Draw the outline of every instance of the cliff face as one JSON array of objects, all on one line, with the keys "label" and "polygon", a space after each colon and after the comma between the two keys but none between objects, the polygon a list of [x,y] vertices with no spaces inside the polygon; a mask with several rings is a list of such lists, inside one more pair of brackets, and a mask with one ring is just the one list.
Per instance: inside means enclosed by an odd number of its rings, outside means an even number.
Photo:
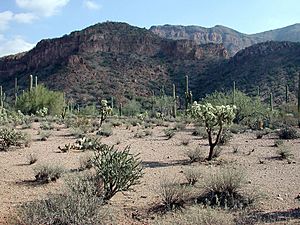
[{"label": "cliff face", "polygon": [[241,50],[254,44],[269,41],[287,41],[300,42],[300,24],[296,24],[294,25],[278,29],[250,35],[244,34],[229,28],[222,26],[217,26],[210,28],[206,28],[198,26],[178,26],[174,25],[152,26],[149,30],[161,37],[166,38],[177,40],[192,40],[199,44],[214,43],[222,43],[228,52],[230,56],[232,56]]},{"label": "cliff face", "polygon": [[146,95],[150,93],[152,88],[158,88],[158,84],[162,82],[171,85],[174,80],[172,72],[175,62],[184,66],[187,62],[194,65],[205,64],[209,61],[223,60],[228,58],[228,54],[224,47],[220,44],[199,45],[193,41],[189,40],[171,40],[162,38],[145,29],[134,27],[124,23],[120,23],[106,22],[108,23],[97,24],[80,31],[73,32],[60,38],[50,39],[40,41],[35,48],[28,52],[22,54],[0,58],[0,80],[2,84],[7,83],[7,88],[12,87],[14,78],[18,77],[22,85],[26,83],[27,76],[30,74],[38,75],[40,81],[53,88],[66,91],[71,97],[81,101],[97,99],[111,95],[115,95],[122,99],[126,97],[125,92],[135,92],[127,95]]}]

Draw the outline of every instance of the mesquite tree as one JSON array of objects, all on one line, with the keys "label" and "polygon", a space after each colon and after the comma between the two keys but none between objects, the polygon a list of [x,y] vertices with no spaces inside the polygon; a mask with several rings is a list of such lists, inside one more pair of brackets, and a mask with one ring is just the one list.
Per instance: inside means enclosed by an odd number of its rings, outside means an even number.
[{"label": "mesquite tree", "polygon": [[[209,155],[207,159],[210,160],[213,158],[214,149],[217,145],[219,142],[225,125],[230,125],[232,122],[235,116],[235,111],[236,107],[228,105],[214,106],[212,104],[208,103],[202,105],[197,103],[198,102],[194,102],[190,110],[192,117],[199,121],[204,123],[206,130],[208,134],[208,139],[210,148]],[[214,139],[213,135],[214,131],[216,131],[216,135]]]}]

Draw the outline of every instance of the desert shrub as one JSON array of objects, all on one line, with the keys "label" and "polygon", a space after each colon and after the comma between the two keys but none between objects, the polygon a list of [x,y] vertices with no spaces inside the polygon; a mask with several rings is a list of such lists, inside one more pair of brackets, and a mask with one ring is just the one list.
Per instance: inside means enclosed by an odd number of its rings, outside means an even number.
[{"label": "desert shrub", "polygon": [[214,151],[212,157],[213,158],[218,158],[221,154],[222,150],[223,150],[221,146],[217,146]]},{"label": "desert shrub", "polygon": [[295,139],[299,137],[299,136],[296,129],[292,127],[285,127],[283,128],[278,131],[278,135],[280,139]]},{"label": "desert shrub", "polygon": [[175,225],[173,224],[182,225],[231,225],[236,224],[235,219],[233,215],[223,210],[213,209],[208,207],[198,206],[193,206],[175,213],[169,214],[167,214],[159,218],[157,218],[154,222],[155,225]]},{"label": "desert shrub", "polygon": [[122,122],[119,120],[113,120],[109,122],[111,123],[113,127],[117,127],[122,125]]},{"label": "desert shrub", "polygon": [[26,91],[24,94],[19,97],[17,103],[16,108],[24,113],[29,115],[34,114],[38,111],[44,108],[48,109],[49,114],[54,115],[59,115],[62,113],[64,106],[64,101],[63,94],[62,92],[52,91],[48,90],[45,86],[39,85],[37,87],[30,91]]},{"label": "desert shrub", "polygon": [[289,147],[285,145],[281,145],[276,151],[277,155],[278,155],[279,159],[283,160],[285,159],[289,159],[293,157],[293,155],[290,148]]},{"label": "desert shrub", "polygon": [[225,130],[222,134],[219,141],[218,145],[227,145],[232,138],[233,137],[232,133],[228,130]]},{"label": "desert shrub", "polygon": [[145,132],[141,130],[137,131],[134,135],[135,138],[141,138],[145,137]]},{"label": "desert shrub", "polygon": [[198,145],[196,148],[190,149],[185,152],[185,154],[189,159],[191,163],[195,162],[204,161],[205,159],[203,151]]},{"label": "desert shrub", "polygon": [[186,139],[181,140],[181,145],[186,146],[188,146],[190,142],[190,139],[186,138]]},{"label": "desert shrub", "polygon": [[51,132],[49,131],[39,131],[38,135],[40,136],[39,139],[39,140],[44,141],[45,141],[51,136]]},{"label": "desert shrub", "polygon": [[94,159],[93,160],[94,167],[95,167],[98,179],[100,179],[103,185],[103,196],[104,200],[108,200],[112,198],[116,193],[130,190],[134,185],[139,184],[140,179],[143,175],[142,167],[141,166],[141,162],[137,155],[132,155],[130,152],[130,146],[125,147],[125,149],[121,151],[114,148],[114,146],[110,146],[103,144],[96,150]]},{"label": "desert shrub", "polygon": [[70,131],[71,135],[75,137],[76,138],[81,138],[85,136],[85,134],[83,130],[79,128],[71,128]]},{"label": "desert shrub", "polygon": [[22,131],[17,131],[13,129],[9,128],[1,128],[0,131],[0,150],[5,151],[9,150],[9,148],[13,146],[16,147],[21,147],[26,146],[28,145],[30,141],[30,137],[26,134],[21,132]]},{"label": "desert shrub", "polygon": [[93,166],[93,156],[91,155],[86,155],[81,157],[80,157],[79,161],[80,163],[79,170],[82,171],[87,169],[91,169]]},{"label": "desert shrub", "polygon": [[106,125],[104,126],[98,131],[97,130],[97,135],[108,137],[112,135],[113,133],[112,128],[110,126]]},{"label": "desert shrub", "polygon": [[167,139],[171,139],[175,134],[175,130],[173,129],[166,129],[165,128],[164,133],[167,138]]},{"label": "desert shrub", "polygon": [[159,194],[161,198],[163,203],[165,206],[167,210],[172,210],[183,206],[186,193],[184,186],[182,186],[175,180],[174,179],[172,180],[164,178],[164,179],[161,180],[159,188]]},{"label": "desert shrub", "polygon": [[61,194],[51,194],[44,200],[37,200],[21,205],[18,209],[16,221],[12,224],[19,224],[17,225],[25,224],[38,225],[42,224],[55,225],[81,225],[83,224],[88,225],[101,224],[99,225],[114,224],[114,221],[112,217],[112,212],[108,213],[109,209],[105,206],[103,206],[103,200],[96,195],[97,189],[92,178],[87,175],[80,175],[75,177],[69,178],[66,182],[66,186]]},{"label": "desert shrub", "polygon": [[29,165],[31,165],[35,163],[38,159],[36,154],[32,153],[28,155],[27,156],[27,160]]},{"label": "desert shrub", "polygon": [[79,150],[84,150],[82,151],[89,150],[95,150],[100,148],[101,146],[100,140],[99,138],[91,137],[87,137],[85,136],[76,140],[74,145],[70,146],[71,148]]},{"label": "desert shrub", "polygon": [[244,133],[246,131],[247,127],[243,126],[245,125],[237,124],[232,124],[229,129],[230,132],[234,134]]},{"label": "desert shrub", "polygon": [[199,178],[201,178],[201,172],[199,168],[193,167],[188,167],[183,170],[183,173],[189,185],[193,185],[197,183],[195,182],[198,182]]},{"label": "desert shrub", "polygon": [[64,169],[63,168],[59,166],[47,165],[40,165],[34,168],[35,176],[36,181],[43,183],[48,183],[52,181],[54,182],[55,181],[60,178],[64,171]]},{"label": "desert shrub", "polygon": [[284,144],[283,140],[275,140],[274,143],[274,147],[279,147],[283,145]]},{"label": "desert shrub", "polygon": [[52,123],[48,122],[42,122],[40,125],[40,129],[45,130],[50,130],[54,129],[54,125]]},{"label": "desert shrub", "polygon": [[230,167],[223,167],[218,171],[206,177],[204,183],[204,192],[198,199],[200,202],[210,206],[215,206],[225,208],[238,208],[238,209],[247,207],[253,203],[254,199],[244,195],[241,191],[245,183],[245,175],[241,170]]},{"label": "desert shrub", "polygon": [[180,131],[185,129],[186,128],[186,124],[182,122],[180,123],[176,123],[174,127],[174,130]]},{"label": "desert shrub", "polygon": [[138,101],[134,100],[129,101],[124,107],[123,105],[122,111],[123,115],[133,117],[141,113],[142,109],[141,105]]},{"label": "desert shrub", "polygon": [[154,133],[150,130],[145,130],[144,133],[145,131],[145,136],[152,136],[153,134]]},{"label": "desert shrub", "polygon": [[207,139],[208,137],[208,135],[204,127],[197,126],[196,128],[195,126],[195,129],[192,134],[194,136],[199,136],[203,138],[203,139]]}]

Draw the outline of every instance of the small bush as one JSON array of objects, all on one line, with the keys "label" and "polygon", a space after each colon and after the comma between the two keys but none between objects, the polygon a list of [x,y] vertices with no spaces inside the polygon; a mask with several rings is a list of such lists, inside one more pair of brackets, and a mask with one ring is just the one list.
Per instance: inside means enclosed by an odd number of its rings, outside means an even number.
[{"label": "small bush", "polygon": [[112,128],[109,126],[103,126],[97,133],[97,135],[108,137],[112,135],[113,133]]},{"label": "small bush", "polygon": [[48,122],[43,122],[40,124],[40,128],[43,130],[50,130],[54,129],[54,127],[52,123]]},{"label": "small bush", "polygon": [[41,137],[39,138],[41,141],[45,141],[51,136],[51,132],[49,131],[41,131],[37,134]]},{"label": "small bush", "polygon": [[175,134],[175,130],[171,129],[166,129],[165,128],[164,133],[167,138],[167,139],[171,139]]},{"label": "small bush", "polygon": [[43,183],[55,182],[56,180],[60,178],[64,171],[64,170],[62,167],[50,165],[41,165],[34,168],[35,176],[36,181]]},{"label": "small bush", "polygon": [[295,139],[299,137],[299,136],[296,129],[292,127],[287,127],[280,129],[278,133],[279,138],[282,139]]},{"label": "small bush", "polygon": [[245,184],[245,177],[244,173],[240,170],[230,167],[221,168],[218,172],[212,174],[207,177],[204,182],[204,187],[205,191],[203,195],[199,197],[199,201],[207,205],[211,206],[215,206],[225,208],[245,208],[253,203],[254,199],[244,196],[241,191],[242,188]]},{"label": "small bush", "polygon": [[84,156],[79,159],[80,161],[80,165],[79,170],[82,171],[87,169],[91,169],[93,166],[93,156],[89,155],[86,155]]},{"label": "small bush", "polygon": [[224,145],[228,144],[230,140],[231,140],[233,136],[230,132],[229,130],[225,130],[221,136],[221,137],[218,144],[220,145]]},{"label": "small bush", "polygon": [[89,176],[85,174],[70,178],[66,182],[66,186],[62,194],[54,194],[48,195],[48,198],[44,200],[38,200],[21,205],[18,209],[17,214],[16,222],[12,223],[18,225],[25,224],[38,225],[42,224],[55,225],[92,225],[97,224],[101,225],[112,224],[113,218],[111,217],[112,213],[108,213],[108,208],[104,206],[101,198],[97,197],[97,189],[94,184],[94,180]]},{"label": "small bush", "polygon": [[29,144],[30,140],[29,136],[26,134],[16,130],[9,128],[4,128],[0,129],[0,151],[5,151],[9,150],[9,148],[13,146],[16,147],[21,147],[26,146]]},{"label": "small bush", "polygon": [[183,139],[181,142],[182,145],[184,146],[188,146],[190,142],[190,139]]},{"label": "small bush", "polygon": [[145,135],[144,131],[139,130],[138,132],[134,134],[134,137],[137,138],[141,138],[145,137]]},{"label": "small bush", "polygon": [[183,173],[184,175],[187,180],[188,184],[190,185],[194,185],[198,181],[201,176],[201,170],[200,172],[199,168],[190,167],[185,169],[184,168]]},{"label": "small bush", "polygon": [[137,155],[133,155],[129,152],[130,150],[130,146],[127,146],[123,151],[119,151],[112,146],[103,144],[96,150],[93,162],[94,166],[96,170],[98,179],[99,179],[103,185],[103,196],[104,200],[108,200],[112,198],[116,193],[130,190],[132,186],[140,183],[140,179],[143,175],[141,164],[141,162]]},{"label": "small bush", "polygon": [[181,131],[185,129],[186,128],[186,124],[182,122],[180,123],[176,123],[174,129],[174,130]]},{"label": "small bush", "polygon": [[203,151],[199,146],[195,147],[197,148],[191,149],[185,152],[185,155],[189,158],[191,163],[195,162],[204,161],[205,159]]},{"label": "small bush", "polygon": [[223,150],[221,146],[217,146],[214,150],[212,156],[212,158],[218,158],[221,154],[222,150]]},{"label": "small bush", "polygon": [[192,134],[194,136],[200,136],[201,138],[206,139],[208,138],[208,134],[204,127],[195,127],[195,129]]},{"label": "small bush", "polygon": [[179,183],[174,180],[171,180],[163,179],[160,184],[159,190],[159,194],[162,199],[163,203],[165,206],[167,210],[172,210],[178,208],[178,207],[182,207],[184,203],[184,199],[186,192],[185,188],[179,184]]},{"label": "small bush", "polygon": [[284,144],[283,140],[275,140],[274,143],[274,147],[279,147],[283,145]]},{"label": "small bush", "polygon": [[28,164],[30,165],[34,164],[38,159],[36,154],[30,154],[27,156]]},{"label": "small bush", "polygon": [[279,146],[279,147],[276,152],[279,157],[279,159],[283,160],[285,159],[289,159],[293,157],[293,153],[292,155],[291,150],[288,146],[284,145],[283,145]]}]

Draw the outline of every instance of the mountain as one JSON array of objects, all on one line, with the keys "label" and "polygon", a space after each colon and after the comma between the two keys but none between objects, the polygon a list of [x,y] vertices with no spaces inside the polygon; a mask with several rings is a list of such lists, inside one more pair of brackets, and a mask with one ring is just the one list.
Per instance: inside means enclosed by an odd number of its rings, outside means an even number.
[{"label": "mountain", "polygon": [[162,38],[147,30],[131,26],[125,23],[107,22],[92,26],[80,31],[76,31],[59,38],[42,40],[30,52],[0,58],[0,82],[11,96],[13,88],[15,77],[19,79],[20,89],[26,89],[29,73],[38,76],[39,81],[53,89],[65,91],[69,98],[82,104],[113,96],[119,101],[123,101],[134,96],[149,96],[152,91],[158,92],[163,84],[170,93],[172,82],[176,84],[179,90],[183,92],[185,74],[195,74],[206,69],[210,64],[228,58],[227,50],[220,44],[211,44],[199,45],[191,40],[173,40]]},{"label": "mountain", "polygon": [[187,39],[188,40],[194,40],[195,42],[200,44],[213,43],[223,44],[227,50],[230,56],[232,56],[241,50],[254,44],[269,41],[287,41],[300,42],[300,24],[295,24],[290,26],[278,29],[255,34],[250,35],[241,33],[230,28],[223,26],[218,25],[214,27],[210,28],[206,28],[199,26],[180,26],[174,25],[152,26],[150,30],[161,37],[166,38],[177,40]]},{"label": "mountain", "polygon": [[252,95],[256,95],[259,87],[262,99],[268,99],[271,92],[273,93],[274,98],[277,103],[282,103],[285,99],[285,86],[289,85],[289,96],[291,100],[296,99],[298,88],[298,84],[300,69],[300,43],[290,42],[277,42],[271,41],[253,45],[239,52],[233,57],[218,64],[214,64],[205,73],[200,75],[203,77],[198,83],[203,89],[198,95],[204,96],[205,92],[209,93],[213,90],[227,91],[231,90],[234,80],[236,83],[236,87],[240,90]]}]

